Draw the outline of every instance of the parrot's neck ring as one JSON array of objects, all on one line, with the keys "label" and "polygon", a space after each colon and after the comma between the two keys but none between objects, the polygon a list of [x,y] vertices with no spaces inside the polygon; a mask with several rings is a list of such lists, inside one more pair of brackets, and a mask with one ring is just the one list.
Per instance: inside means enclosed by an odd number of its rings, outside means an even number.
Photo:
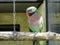
[{"label": "parrot's neck ring", "polygon": [[30,14],[29,16],[32,16],[35,12],[31,13]]}]

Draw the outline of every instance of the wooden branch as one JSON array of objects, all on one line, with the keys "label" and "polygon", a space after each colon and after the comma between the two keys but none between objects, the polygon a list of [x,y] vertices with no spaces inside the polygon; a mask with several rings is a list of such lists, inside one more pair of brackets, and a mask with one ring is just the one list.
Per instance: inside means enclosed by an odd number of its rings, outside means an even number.
[{"label": "wooden branch", "polygon": [[[38,32],[34,33],[30,32],[16,32],[15,36],[15,40],[58,40],[59,42],[60,38],[60,34],[59,34],[52,32],[40,32],[42,33]],[[13,33],[14,32],[0,32],[0,40],[14,40]]]}]

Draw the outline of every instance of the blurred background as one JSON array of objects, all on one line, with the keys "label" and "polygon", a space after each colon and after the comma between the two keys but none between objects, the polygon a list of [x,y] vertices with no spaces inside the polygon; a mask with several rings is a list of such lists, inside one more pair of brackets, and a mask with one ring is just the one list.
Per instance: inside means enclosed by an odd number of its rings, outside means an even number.
[{"label": "blurred background", "polygon": [[[36,6],[38,8],[38,12],[44,17],[44,26],[42,32],[45,32],[46,30],[46,13],[45,0],[44,1],[42,0],[32,0],[34,1],[30,0],[29,1],[27,0],[22,0],[24,1],[16,0],[16,27],[17,31],[24,32],[29,32],[28,25],[28,21],[27,17],[25,13],[27,7],[34,6]],[[14,31],[12,30],[13,24],[13,2],[12,1],[14,0],[5,0],[7,1],[3,0],[0,0],[0,31]],[[32,41],[0,41],[0,45],[32,45],[33,44]],[[46,41],[41,41],[41,45],[46,45]]]},{"label": "blurred background", "polygon": [[[48,19],[47,17],[48,23],[48,30],[53,31],[51,32],[55,32],[60,34],[60,0],[47,0],[47,10],[48,14],[47,15]],[[60,45],[60,41],[55,41],[57,40],[51,41],[51,39],[48,43],[48,45]]]}]

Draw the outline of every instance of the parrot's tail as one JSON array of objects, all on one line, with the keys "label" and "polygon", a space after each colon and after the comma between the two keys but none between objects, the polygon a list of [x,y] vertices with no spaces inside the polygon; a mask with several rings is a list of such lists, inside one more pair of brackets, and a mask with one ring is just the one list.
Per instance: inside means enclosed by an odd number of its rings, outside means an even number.
[{"label": "parrot's tail", "polygon": [[35,40],[33,40],[33,45],[40,45],[39,41]]}]

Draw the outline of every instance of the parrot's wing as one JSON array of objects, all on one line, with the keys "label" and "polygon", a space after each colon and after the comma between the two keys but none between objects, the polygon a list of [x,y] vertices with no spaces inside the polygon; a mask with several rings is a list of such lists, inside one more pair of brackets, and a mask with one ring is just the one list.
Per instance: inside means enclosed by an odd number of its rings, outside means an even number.
[{"label": "parrot's wing", "polygon": [[42,15],[39,21],[40,33],[42,31],[43,27],[43,18]]},{"label": "parrot's wing", "polygon": [[41,15],[39,22],[39,24],[43,24],[43,17]]}]

